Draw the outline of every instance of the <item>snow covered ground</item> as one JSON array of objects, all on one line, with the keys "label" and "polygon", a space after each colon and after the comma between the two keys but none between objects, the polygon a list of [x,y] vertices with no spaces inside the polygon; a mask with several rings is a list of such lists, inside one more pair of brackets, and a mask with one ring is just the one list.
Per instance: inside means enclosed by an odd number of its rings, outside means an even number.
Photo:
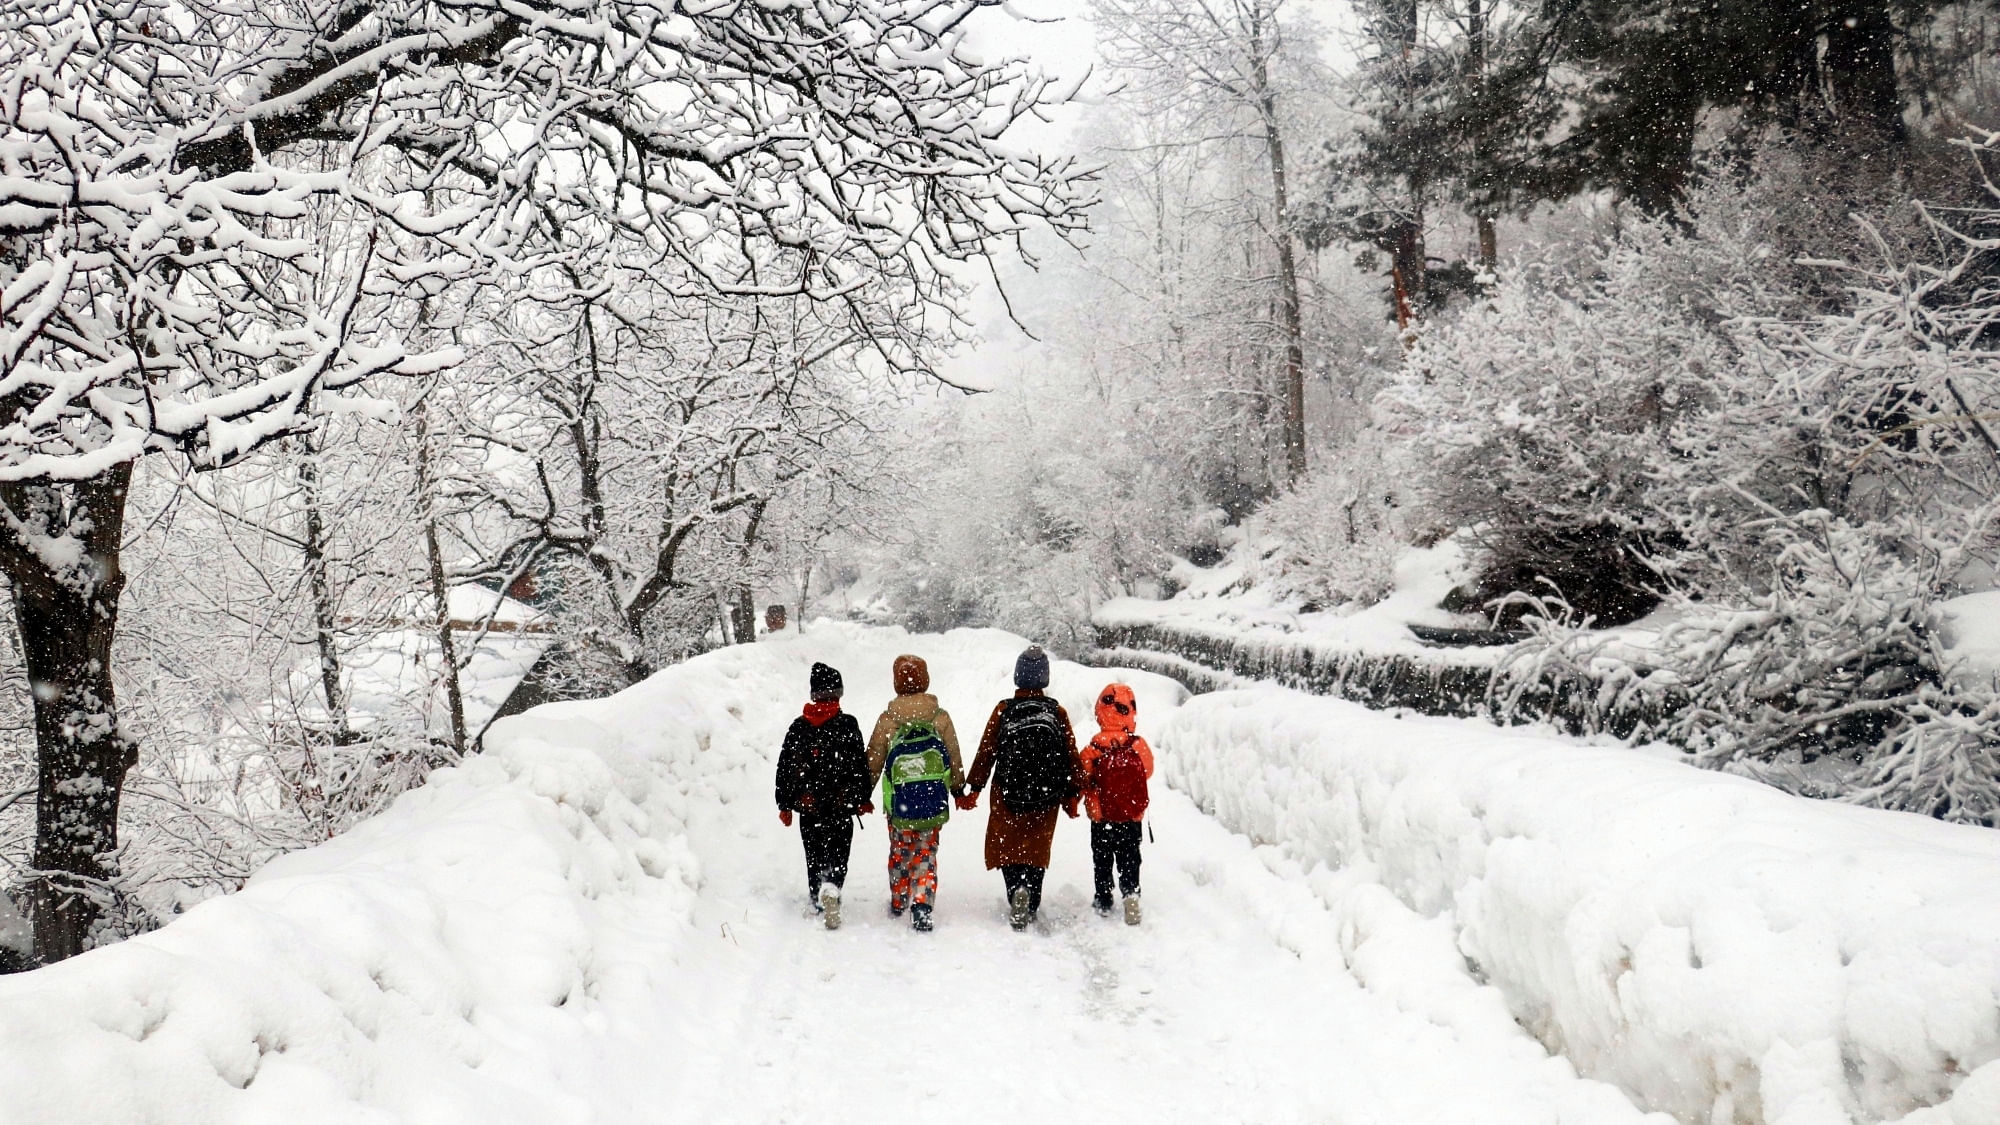
[{"label": "snow covered ground", "polygon": [[[1090,914],[1085,826],[1063,823],[1040,928],[1018,935],[1004,925],[998,876],[980,867],[983,808],[945,828],[937,932],[921,936],[887,917],[880,817],[858,835],[843,930],[829,934],[805,916],[798,839],[775,821],[769,768],[815,658],[846,673],[848,709],[868,722],[889,696],[889,660],[906,650],[928,658],[939,694],[970,738],[1007,683],[1020,639],[988,630],[929,637],[825,624],[674,667],[611,700],[556,705],[495,724],[485,756],[435,778],[347,836],[272,864],[237,895],[203,904],[162,931],[0,983],[0,1120],[11,1122],[722,1122],[1081,1119],[1094,1122],[1665,1123],[1611,1083],[1582,1077],[1518,1021],[1525,999],[1546,986],[1563,1012],[1529,1025],[1643,1096],[1657,1097],[1589,1006],[1546,983],[1570,972],[1586,1001],[1616,920],[1678,901],[1700,907],[1704,873],[1745,898],[1740,914],[1693,920],[1688,941],[1712,967],[1637,977],[1656,1007],[1701,1013],[1677,1032],[1692,1067],[1735,1059],[1784,1011],[1810,1030],[1833,1006],[1965,1046],[1956,1067],[1974,1073],[1994,1017],[1994,891],[1979,833],[1794,801],[1759,819],[1749,783],[1671,768],[1722,795],[1678,788],[1647,759],[1463,723],[1415,723],[1265,688],[1188,703],[1172,682],[1134,673],[1142,718],[1177,789],[1158,787],[1146,860],[1146,925],[1133,929]],[[1903,956],[1875,992],[1818,993],[1824,975],[1761,976],[1791,950],[1754,929],[1772,917],[1751,895],[1774,894],[1827,949],[1881,905],[1852,966]],[[1991,1125],[1991,1066],[1923,1125]],[[1052,692],[1081,717],[1106,671],[1059,663]],[[1748,857],[1691,843],[1732,826],[1771,843]],[[1804,1090],[1823,1077],[1821,1046],[1803,1042],[1785,1079]],[[1635,966],[1668,961],[1663,938],[1630,949]],[[1634,1024],[1651,1051],[1672,1052],[1662,1027]],[[1811,909],[1830,886],[1839,902],[1829,922]],[[1741,1098],[1716,1120],[1759,1120]],[[1711,970],[1728,988],[1705,993],[1694,978]],[[1818,873],[1783,898],[1786,872]],[[1859,860],[1815,849],[1837,836]]]},{"label": "snow covered ground", "polygon": [[1398,655],[1465,665],[1491,665],[1501,658],[1502,650],[1495,648],[1438,649],[1421,643],[1408,629],[1413,624],[1445,628],[1482,627],[1485,619],[1442,610],[1438,604],[1468,577],[1466,559],[1461,545],[1449,540],[1432,548],[1406,549],[1396,562],[1394,591],[1377,604],[1308,611],[1256,581],[1251,562],[1240,549],[1219,566],[1203,569],[1182,562],[1173,573],[1185,589],[1165,601],[1125,596],[1104,602],[1091,616],[1095,624],[1111,628],[1135,626],[1162,627],[1239,646],[1273,645],[1329,655],[1360,652],[1378,655]]},{"label": "snow covered ground", "polygon": [[1403,971],[1405,913],[1412,910],[1445,928],[1438,951],[1457,949],[1524,1023],[1580,1067],[1685,1120],[1826,1125],[1904,1119],[1911,1125],[2000,1123],[2000,832],[1797,798],[1743,778],[1695,770],[1669,758],[1456,720],[1370,711],[1353,704],[1269,687],[1201,696],[1162,723],[1163,773],[1229,827],[1275,844],[1289,860],[1312,868],[1306,883],[1342,918],[1350,964],[1372,989]]}]

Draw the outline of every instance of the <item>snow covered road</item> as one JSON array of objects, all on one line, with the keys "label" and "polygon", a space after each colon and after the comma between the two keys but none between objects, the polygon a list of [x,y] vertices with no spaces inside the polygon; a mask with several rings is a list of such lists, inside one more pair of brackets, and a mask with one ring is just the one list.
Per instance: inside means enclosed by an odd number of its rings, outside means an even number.
[{"label": "snow covered road", "polygon": [[[886,914],[885,840],[879,815],[857,836],[842,929],[829,934],[807,916],[797,837],[775,822],[765,773],[747,772],[719,792],[725,802],[694,810],[690,828],[706,878],[682,964],[690,969],[679,1045],[667,1053],[676,1121],[879,1121],[901,1106],[934,1108],[937,1120],[1006,1122],[1041,1118],[1145,1122],[1624,1122],[1641,1118],[1612,1087],[1579,1080],[1463,978],[1463,960],[1413,922],[1410,971],[1435,973],[1434,988],[1466,992],[1448,1019],[1360,987],[1342,966],[1334,921],[1298,875],[1162,787],[1151,815],[1156,840],[1145,849],[1146,923],[1137,929],[1092,914],[1086,821],[1060,825],[1040,924],[1023,935],[1006,927],[999,875],[980,863],[986,809],[956,816],[943,832],[937,932],[919,935]],[[832,661],[848,678],[847,708],[869,725],[889,696],[889,660],[907,648],[930,660],[935,690],[970,740],[1007,687],[1017,640],[991,634],[954,634],[950,639],[855,636],[835,650],[807,639],[771,684],[786,704],[801,695],[808,656]],[[1059,667],[1051,692],[1080,715],[1110,674],[1073,665]],[[744,723],[742,754],[768,760],[794,710],[788,706]],[[1136,673],[1143,721],[1167,710],[1179,689]]]},{"label": "snow covered road", "polygon": [[[547,707],[496,726],[484,755],[446,771],[344,837],[273,863],[238,894],[202,905],[161,931],[0,983],[0,1122],[520,1123],[984,1121],[1670,1124],[1543,1045],[1568,1041],[1687,1120],[1798,1125],[1894,1119],[1916,1107],[1924,1125],[1993,1125],[2000,1117],[1998,928],[2000,835],[1803,802],[1654,759],[1454,721],[1408,721],[1287,692],[1226,692],[1189,704],[1169,680],[1129,673],[1163,768],[1248,839],[1157,781],[1145,862],[1146,924],[1133,929],[1090,913],[1085,823],[1061,824],[1040,925],[1022,934],[1004,924],[999,878],[980,864],[984,811],[957,814],[943,832],[936,933],[888,919],[881,817],[857,835],[842,930],[828,933],[806,914],[799,840],[777,822],[769,790],[779,736],[803,701],[809,663],[825,659],[846,674],[846,708],[868,725],[889,697],[892,657],[915,651],[968,739],[1003,695],[1021,639],[988,630],[933,636],[824,624],[804,635],[727,649],[673,668],[612,699]],[[1112,673],[1059,662],[1051,691],[1078,715]],[[1796,841],[1810,861],[1702,847],[1742,823],[1759,839]],[[1702,913],[1760,888],[1797,885],[1789,910],[1731,905],[1724,932]],[[1901,888],[1916,906],[1866,918],[1872,888]],[[1738,1006],[1734,998],[1769,981],[1767,1003]],[[1690,956],[1661,957],[1676,932]]]}]

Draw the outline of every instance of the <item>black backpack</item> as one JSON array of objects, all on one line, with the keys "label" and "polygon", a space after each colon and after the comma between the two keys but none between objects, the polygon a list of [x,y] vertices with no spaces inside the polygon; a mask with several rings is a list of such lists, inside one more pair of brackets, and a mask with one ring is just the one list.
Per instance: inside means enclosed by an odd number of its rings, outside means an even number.
[{"label": "black backpack", "polygon": [[997,789],[1008,811],[1035,812],[1053,808],[1073,795],[1072,759],[1074,754],[1054,701],[1039,696],[1010,700],[1002,712],[997,737]]}]

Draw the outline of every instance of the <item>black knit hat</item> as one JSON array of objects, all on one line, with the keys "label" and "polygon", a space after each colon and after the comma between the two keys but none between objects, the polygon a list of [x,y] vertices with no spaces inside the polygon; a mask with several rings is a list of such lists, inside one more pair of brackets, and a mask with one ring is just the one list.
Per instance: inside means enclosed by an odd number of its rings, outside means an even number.
[{"label": "black knit hat", "polygon": [[1015,666],[1014,681],[1017,688],[1040,690],[1048,687],[1050,676],[1050,666],[1048,656],[1040,646],[1032,646],[1019,655]]},{"label": "black knit hat", "polygon": [[836,700],[842,696],[844,690],[840,673],[829,665],[817,662],[812,665],[810,675],[810,685],[811,697],[814,701],[821,702]]}]

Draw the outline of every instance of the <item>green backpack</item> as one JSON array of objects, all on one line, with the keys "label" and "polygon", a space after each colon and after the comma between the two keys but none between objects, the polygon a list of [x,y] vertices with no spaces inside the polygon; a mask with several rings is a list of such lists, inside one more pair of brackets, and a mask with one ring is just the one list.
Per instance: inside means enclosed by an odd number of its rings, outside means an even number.
[{"label": "green backpack", "polygon": [[901,830],[925,830],[940,826],[948,820],[950,809],[948,786],[949,764],[946,745],[933,724],[924,720],[912,720],[901,725],[890,740],[882,772],[883,804],[891,826]]}]

